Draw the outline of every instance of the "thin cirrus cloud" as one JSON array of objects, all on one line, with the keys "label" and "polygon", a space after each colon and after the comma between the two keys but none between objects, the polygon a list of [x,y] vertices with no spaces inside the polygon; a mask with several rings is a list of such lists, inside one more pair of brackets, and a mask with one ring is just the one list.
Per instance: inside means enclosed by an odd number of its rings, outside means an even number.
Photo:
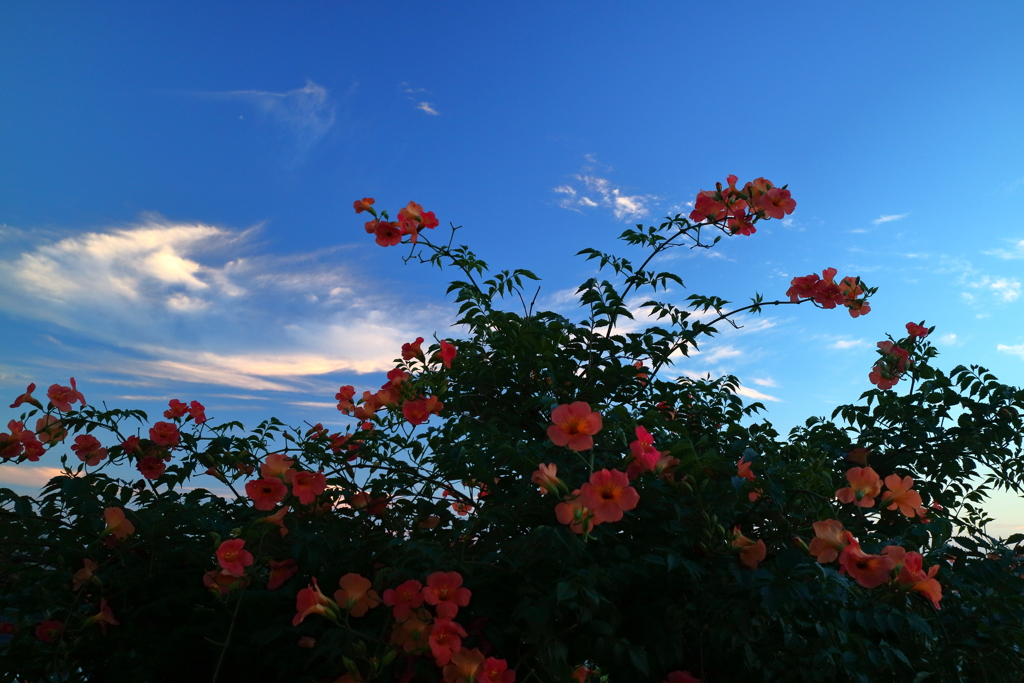
[{"label": "thin cirrus cloud", "polygon": [[[632,221],[647,216],[650,211],[650,203],[658,198],[652,195],[628,194],[609,180],[592,173],[598,165],[592,155],[586,155],[587,163],[582,173],[572,175],[572,181],[555,187],[553,191],[559,195],[558,205],[563,208],[579,212],[599,208],[609,210],[617,220]],[[605,172],[611,171],[611,167],[604,167]]]},{"label": "thin cirrus cloud", "polygon": [[293,137],[299,157],[304,154],[325,136],[334,124],[336,108],[326,88],[308,79],[304,87],[284,92],[277,92],[257,90],[241,90],[198,94],[210,98],[242,101],[250,104],[263,114],[285,129]]},{"label": "thin cirrus cloud", "polygon": [[137,224],[70,236],[51,237],[9,230],[0,233],[0,245],[17,255],[0,263],[0,311],[55,326],[99,346],[80,353],[58,343],[33,347],[31,363],[87,369],[109,381],[134,386],[152,386],[162,380],[193,382],[252,391],[307,391],[330,386],[322,376],[333,372],[365,373],[389,370],[403,342],[450,322],[450,312],[437,305],[417,305],[379,292],[343,262],[341,250],[282,256],[255,240],[261,229],[237,230],[148,216]]},{"label": "thin cirrus cloud", "polygon": [[422,100],[423,95],[430,93],[426,88],[414,87],[407,82],[403,82],[398,84],[404,94],[406,99],[416,103],[414,108],[432,116],[437,116],[441,114],[435,107],[433,103]]},{"label": "thin cirrus cloud", "polygon": [[908,213],[901,214],[884,215],[872,221],[872,224],[877,225],[881,224],[900,220],[904,218],[910,214]]},{"label": "thin cirrus cloud", "polygon": [[1024,344],[1016,345],[1011,345],[997,344],[997,351],[1019,356],[1024,360]]},{"label": "thin cirrus cloud", "polygon": [[1019,240],[1013,244],[1011,249],[996,249],[983,252],[984,254],[998,257],[1007,260],[1024,259],[1024,240]]}]

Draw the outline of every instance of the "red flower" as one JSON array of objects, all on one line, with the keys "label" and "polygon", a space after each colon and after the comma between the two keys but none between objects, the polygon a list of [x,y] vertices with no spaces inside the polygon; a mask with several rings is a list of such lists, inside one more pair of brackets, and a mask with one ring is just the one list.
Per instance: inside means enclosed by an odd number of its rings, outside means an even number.
[{"label": "red flower", "polygon": [[335,399],[339,401],[337,409],[346,414],[350,414],[355,407],[352,399],[354,398],[355,392],[355,388],[350,385],[340,386],[338,394],[337,392]]},{"label": "red flower", "polygon": [[433,396],[410,401],[406,401],[403,406],[403,414],[408,422],[415,426],[427,421],[432,414],[439,414],[444,405]]},{"label": "red flower", "polygon": [[440,354],[444,367],[450,369],[452,360],[455,358],[457,351],[456,347],[446,340],[440,340]]},{"label": "red flower", "polygon": [[36,626],[35,631],[35,636],[40,640],[46,643],[51,643],[60,637],[64,629],[64,623],[57,620],[45,620]]},{"label": "red flower", "polygon": [[221,543],[216,552],[219,564],[225,572],[237,576],[242,576],[245,572],[244,567],[249,566],[253,563],[253,558],[252,554],[244,549],[245,541],[241,539],[231,539]]},{"label": "red flower", "polygon": [[266,460],[260,465],[260,473],[262,478],[278,478],[288,483],[291,483],[296,473],[291,468],[294,464],[294,460],[281,453],[274,453],[267,456]]},{"label": "red flower", "polygon": [[791,287],[787,290],[786,294],[790,299],[790,301],[794,303],[801,299],[811,298],[815,297],[816,285],[820,279],[817,274],[813,273],[812,274],[793,278],[791,282]]},{"label": "red flower", "polygon": [[839,556],[840,573],[848,574],[856,580],[858,584],[866,588],[874,588],[888,581],[895,564],[890,556],[867,554],[862,551],[858,541],[847,531],[843,534],[848,543]]},{"label": "red flower", "polygon": [[438,616],[449,619],[453,619],[457,615],[459,607],[464,607],[468,605],[472,592],[462,586],[463,579],[459,573],[453,572],[434,572],[427,578],[427,585],[422,591],[425,602],[436,607]]},{"label": "red flower", "polygon": [[188,405],[176,399],[169,400],[169,409],[164,412],[164,417],[170,419],[176,419],[181,417],[187,413],[188,409]]},{"label": "red flower", "polygon": [[733,538],[731,544],[733,547],[740,548],[739,554],[741,563],[750,569],[757,569],[758,562],[764,561],[766,554],[766,546],[763,540],[759,539],[756,542],[741,534],[738,526],[733,528]]},{"label": "red flower", "polygon": [[452,654],[461,650],[461,638],[468,635],[462,626],[448,618],[438,618],[433,623],[428,640],[429,645],[437,666],[442,667],[448,664],[451,660]]},{"label": "red flower", "polygon": [[267,590],[276,590],[297,573],[298,569],[297,565],[294,559],[289,558],[281,561],[269,561],[270,573],[267,585]]},{"label": "red flower", "polygon": [[763,210],[768,218],[781,219],[786,215],[793,213],[797,204],[791,197],[790,191],[780,188],[772,188],[763,194],[759,199],[757,205],[762,210]]},{"label": "red flower", "polygon": [[280,536],[285,537],[290,531],[284,526],[283,519],[286,514],[290,510],[290,506],[284,506],[272,515],[260,518],[255,521],[262,523],[266,523],[275,525],[279,527]]},{"label": "red flower", "polygon": [[835,560],[848,543],[842,524],[836,520],[815,521],[812,525],[817,536],[811,540],[808,549],[810,554],[815,557],[818,562],[824,564]]},{"label": "red flower", "polygon": [[71,404],[79,401],[83,407],[87,404],[85,398],[77,389],[75,378],[70,378],[71,388],[57,384],[51,385],[47,392],[47,396],[55,408],[62,412],[68,412],[72,409]]},{"label": "red flower", "polygon": [[917,552],[907,552],[905,556],[897,579],[901,586],[908,587],[912,591],[919,592],[931,601],[936,610],[940,609],[939,603],[941,599],[941,586],[934,577],[939,569],[939,565],[933,565],[926,574],[923,570],[923,557]]},{"label": "red flower", "polygon": [[76,437],[74,443],[71,448],[82,462],[84,462],[89,466],[96,466],[101,461],[107,457],[107,449],[103,448],[97,438],[91,435],[84,434]]},{"label": "red flower", "polygon": [[76,591],[79,590],[87,584],[91,582],[94,574],[99,565],[94,561],[86,557],[83,561],[83,567],[76,571],[72,578],[72,590]]},{"label": "red flower", "polygon": [[557,465],[553,464],[545,464],[541,463],[537,471],[531,475],[531,481],[539,486],[541,494],[550,493],[558,494],[561,491],[567,491],[567,487],[563,481],[557,477]]},{"label": "red flower", "polygon": [[137,466],[141,474],[148,480],[154,480],[163,475],[166,470],[166,464],[163,459],[155,456],[147,456],[139,460]]},{"label": "red flower", "polygon": [[422,337],[418,337],[414,342],[403,344],[401,353],[402,359],[408,361],[417,358],[422,360],[424,356],[421,345],[424,340]]},{"label": "red flower", "polygon": [[306,505],[313,503],[316,498],[326,490],[326,478],[323,472],[314,473],[306,471],[302,471],[295,474],[292,481],[292,493],[299,498],[300,503]]},{"label": "red flower", "polygon": [[361,617],[369,610],[379,605],[381,601],[377,593],[371,588],[372,584],[369,580],[356,573],[348,573],[339,579],[340,589],[333,594],[335,600],[341,608],[348,610],[352,617]]},{"label": "red flower", "polygon": [[482,670],[485,658],[478,648],[470,650],[463,649],[452,654],[451,662],[443,668],[443,679],[445,683],[474,683],[477,679],[478,672]]},{"label": "red flower", "polygon": [[196,424],[204,424],[207,420],[205,413],[205,407],[197,401],[193,400],[189,405],[188,410],[189,415],[191,416]]},{"label": "red flower", "polygon": [[120,445],[125,454],[133,454],[140,450],[140,438],[137,436],[130,436]]},{"label": "red flower", "polygon": [[696,198],[693,211],[689,215],[690,220],[695,221],[718,221],[725,217],[726,213],[726,208],[725,203],[715,200],[715,192],[702,190],[698,194]]},{"label": "red flower", "polygon": [[850,486],[836,491],[836,498],[845,505],[856,501],[858,506],[868,508],[874,506],[875,498],[881,492],[881,483],[879,475],[870,467],[854,467],[846,472],[846,477],[850,483]]},{"label": "red flower", "polygon": [[100,611],[95,615],[89,617],[84,621],[84,625],[99,624],[101,628],[101,632],[106,635],[108,625],[120,625],[120,623],[115,617],[105,598],[102,598],[99,608]]},{"label": "red flower", "polygon": [[156,422],[153,427],[149,429],[149,438],[157,445],[170,448],[177,447],[180,442],[180,432],[174,424],[166,422]]},{"label": "red flower", "polygon": [[293,626],[296,626],[311,614],[319,614],[337,622],[338,607],[336,603],[322,593],[317,585],[316,578],[312,577],[312,583],[307,588],[300,590],[296,598],[296,607],[297,613],[293,619]]},{"label": "red flower", "polygon": [[117,507],[111,507],[104,510],[104,518],[106,525],[101,535],[106,536],[110,536],[118,541],[124,540],[135,532],[135,528],[132,522],[126,518],[123,508]]},{"label": "red flower", "polygon": [[641,473],[652,470],[662,454],[653,446],[654,438],[644,427],[638,426],[635,431],[637,439],[629,444],[631,459],[627,469],[627,475],[631,480]]},{"label": "red flower", "polygon": [[896,473],[886,477],[884,481],[887,491],[882,497],[880,505],[894,511],[898,508],[901,513],[908,517],[923,517],[925,513],[922,500],[919,493],[912,489],[913,483],[912,477],[908,476],[901,478]]},{"label": "red flower", "polygon": [[635,508],[639,500],[639,496],[636,490],[629,485],[628,477],[624,472],[613,470],[604,469],[591,475],[589,482],[584,484],[580,489],[583,505],[592,510],[595,518],[599,523],[608,522],[616,522],[622,519],[624,511],[628,511]]},{"label": "red flower", "polygon": [[566,405],[560,405],[554,409],[551,417],[553,424],[547,428],[547,433],[552,442],[557,446],[568,446],[570,450],[579,451],[587,450],[593,447],[593,440],[592,435],[600,431],[602,427],[602,419],[600,413],[591,410],[589,404],[581,401]]},{"label": "red flower", "polygon": [[701,683],[701,679],[698,679],[687,671],[677,671],[679,670],[668,673],[665,683]]},{"label": "red flower", "polygon": [[271,510],[288,495],[288,488],[279,478],[262,478],[258,480],[250,481],[245,484],[245,492],[254,502],[254,508],[258,510],[267,511]]},{"label": "red flower", "polygon": [[516,676],[516,671],[508,669],[507,662],[503,659],[499,659],[491,657],[485,660],[481,668],[476,674],[476,683],[514,683]]},{"label": "red flower", "polygon": [[408,580],[394,589],[386,589],[383,595],[384,604],[393,608],[393,613],[396,619],[400,621],[407,619],[412,614],[412,610],[421,606],[424,599],[421,582],[414,580]]},{"label": "red flower", "polygon": [[375,215],[375,211],[371,208],[375,201],[373,198],[364,198],[354,202],[355,213],[360,213],[364,211],[369,211]]},{"label": "red flower", "polygon": [[382,247],[394,246],[400,243],[402,238],[403,232],[397,223],[393,223],[377,220],[375,224],[373,232],[376,235],[375,242]]},{"label": "red flower", "polygon": [[412,613],[396,627],[392,634],[391,639],[394,644],[402,647],[405,652],[413,652],[427,647],[432,627],[429,621],[429,615],[424,609],[417,613]]},{"label": "red flower", "polygon": [[564,502],[559,503],[555,508],[556,519],[562,524],[569,525],[571,531],[578,534],[588,532],[602,522],[596,519],[592,511],[584,505],[579,489],[577,489],[564,498]]},{"label": "red flower", "polygon": [[51,415],[45,415],[37,420],[35,430],[39,441],[43,443],[58,442],[62,442],[67,436],[67,431],[60,420]]},{"label": "red flower", "polygon": [[929,332],[929,330],[921,324],[916,324],[911,322],[906,324],[906,328],[908,333],[911,338],[923,338],[927,336]]},{"label": "red flower", "polygon": [[8,407],[12,408],[16,408],[25,403],[29,403],[37,408],[42,409],[43,407],[41,403],[31,395],[36,389],[36,383],[30,383],[24,393],[16,398],[14,402]]}]

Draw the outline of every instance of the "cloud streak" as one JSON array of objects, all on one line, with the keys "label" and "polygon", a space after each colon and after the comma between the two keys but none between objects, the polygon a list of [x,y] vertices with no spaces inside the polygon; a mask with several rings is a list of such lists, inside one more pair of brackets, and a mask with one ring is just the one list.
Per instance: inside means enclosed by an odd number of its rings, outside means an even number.
[{"label": "cloud streak", "polygon": [[996,249],[983,252],[985,254],[1008,260],[1024,259],[1024,240],[1020,240],[1013,244],[1012,249]]},{"label": "cloud streak", "polygon": [[[178,223],[151,215],[138,224],[50,240],[30,238],[20,254],[0,263],[0,310],[22,317],[49,323],[105,347],[84,352],[53,346],[64,360],[130,385],[151,386],[159,380],[194,382],[255,391],[305,391],[324,384],[322,376],[333,373],[367,373],[390,369],[402,343],[451,322],[451,312],[444,306],[411,302],[385,293],[338,258],[341,251],[283,256],[254,241],[260,228],[238,231],[204,224]],[[45,364],[56,364],[46,348],[36,349]]]},{"label": "cloud streak", "polygon": [[304,87],[285,92],[278,92],[255,90],[240,90],[217,93],[204,93],[208,97],[237,100],[246,102],[287,130],[294,138],[300,156],[321,140],[335,123],[335,107],[326,88],[308,79]]},{"label": "cloud streak", "polygon": [[[587,155],[587,165],[582,173],[572,176],[572,182],[557,186],[552,190],[559,196],[558,205],[563,208],[579,212],[590,209],[603,208],[610,211],[617,220],[632,221],[645,217],[650,213],[650,203],[658,199],[655,195],[628,194],[609,180],[592,173],[596,163],[591,155]],[[605,171],[612,170],[606,166]]]},{"label": "cloud streak", "polygon": [[877,225],[894,221],[897,221],[902,219],[909,215],[909,213],[904,213],[902,214],[884,215],[872,221],[872,224]]}]

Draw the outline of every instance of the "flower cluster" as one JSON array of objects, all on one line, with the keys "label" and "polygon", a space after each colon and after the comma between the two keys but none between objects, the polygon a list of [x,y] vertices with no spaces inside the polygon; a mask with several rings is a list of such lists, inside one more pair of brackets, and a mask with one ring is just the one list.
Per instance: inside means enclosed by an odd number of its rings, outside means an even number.
[{"label": "flower cluster", "polygon": [[689,216],[690,220],[718,224],[725,223],[725,230],[732,234],[750,235],[756,232],[755,223],[764,218],[781,219],[795,210],[796,203],[788,189],[775,187],[772,182],[762,178],[749,182],[741,189],[737,187],[738,177],[730,174],[727,178],[727,188],[718,182],[714,191],[700,191],[695,199],[694,207]]},{"label": "flower cluster", "polygon": [[[357,403],[355,399],[355,388],[350,385],[341,386],[335,397],[338,402],[337,409],[343,413],[364,421],[372,420],[377,412],[386,407],[400,409],[404,417],[410,424],[417,426],[427,421],[431,415],[439,415],[444,405],[434,396],[420,394],[411,381],[413,375],[400,368],[395,368],[387,373],[387,382],[376,392],[364,391],[362,398]],[[447,368],[451,368],[451,364],[457,353],[456,346],[446,340],[441,340],[439,353],[435,357]],[[424,354],[420,346],[422,337],[413,342],[403,345],[402,354],[404,360],[418,359],[425,362]]]},{"label": "flower cluster", "polygon": [[375,218],[364,225],[366,233],[375,235],[375,240],[378,245],[385,247],[398,245],[404,236],[409,235],[411,243],[416,244],[418,240],[420,229],[432,229],[440,225],[433,211],[424,211],[422,206],[411,201],[398,212],[398,221],[388,222],[388,215],[386,211],[379,214],[373,207],[375,201],[372,197],[354,201],[354,209],[357,214],[366,211]]},{"label": "flower cluster", "polygon": [[391,615],[394,620],[389,641],[410,657],[424,656],[431,657],[446,683],[514,683],[516,671],[508,669],[506,660],[486,656],[479,648],[467,649],[462,640],[470,636],[466,628],[456,621],[460,608],[468,607],[472,594],[463,584],[461,573],[437,571],[427,576],[426,585],[415,579],[409,579],[393,588],[387,588],[380,596],[372,587],[372,581],[358,574],[350,573],[342,576],[332,599],[321,591],[314,576],[309,586],[298,593],[293,625],[301,624],[309,615],[318,614],[338,624],[343,612],[354,618],[362,617],[381,604],[391,608]]},{"label": "flower cluster", "polygon": [[834,268],[826,268],[820,277],[815,273],[804,276],[794,277],[786,294],[792,303],[807,300],[813,301],[815,305],[825,309],[833,309],[840,305],[845,306],[854,319],[871,311],[867,298],[876,290],[864,287],[859,277],[845,277],[837,283],[834,279],[838,271]]},{"label": "flower cluster", "polygon": [[869,381],[882,390],[890,389],[898,383],[906,371],[913,363],[910,357],[910,352],[905,346],[913,347],[917,340],[928,335],[930,330],[921,324],[911,323],[906,324],[908,335],[907,339],[897,344],[892,341],[877,342],[878,351],[881,356],[875,363],[869,374]]},{"label": "flower cluster", "polygon": [[930,568],[926,573],[923,569],[923,557],[920,553],[907,551],[900,546],[890,545],[883,547],[880,554],[865,553],[856,538],[837,521],[831,519],[813,523],[815,536],[807,548],[820,564],[827,564],[838,560],[841,574],[848,575],[864,588],[875,588],[885,584],[893,585],[909,592],[918,592],[931,601],[936,609],[940,609],[939,602],[942,596],[941,586],[935,577],[939,569],[937,565]]},{"label": "flower cluster", "polygon": [[[839,501],[845,504],[855,503],[858,507],[869,508],[875,506],[875,498],[881,494],[883,482],[874,469],[869,467],[852,467],[845,473],[850,486],[837,490],[835,495]],[[925,514],[920,494],[912,488],[914,480],[909,476],[901,477],[897,474],[891,474],[883,480],[887,491],[881,495],[881,506],[891,511],[898,510],[907,517],[923,518]]]},{"label": "flower cluster", "polygon": [[261,479],[248,481],[245,485],[246,494],[253,500],[254,508],[258,510],[269,511],[288,497],[290,485],[292,495],[303,505],[311,505],[326,489],[326,475],[321,471],[315,472],[293,470],[295,461],[280,453],[269,454],[260,467]]}]

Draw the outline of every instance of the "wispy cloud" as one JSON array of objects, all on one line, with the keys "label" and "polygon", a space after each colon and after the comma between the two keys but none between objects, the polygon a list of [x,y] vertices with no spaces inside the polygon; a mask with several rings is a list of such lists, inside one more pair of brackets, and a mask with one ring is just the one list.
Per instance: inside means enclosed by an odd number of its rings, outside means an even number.
[{"label": "wispy cloud", "polygon": [[752,378],[752,382],[760,386],[770,387],[776,387],[778,386],[775,380],[769,377],[770,378]]},{"label": "wispy cloud", "polygon": [[[572,181],[555,187],[553,191],[560,196],[557,204],[563,208],[580,212],[585,209],[604,208],[611,211],[617,220],[632,221],[645,217],[650,211],[649,203],[658,199],[655,195],[635,194],[627,194],[622,188],[615,185],[608,179],[593,173],[600,166],[591,155],[586,155],[587,163],[582,172],[572,176]],[[606,173],[612,171],[610,167],[605,166],[600,169]]]},{"label": "wispy cloud", "polygon": [[983,252],[984,254],[998,257],[1007,260],[1020,259],[1024,259],[1024,240],[1020,240],[1013,244],[1011,249],[996,249]]},{"label": "wispy cloud", "polygon": [[200,93],[205,96],[223,99],[232,99],[248,102],[291,133],[301,156],[322,138],[335,123],[335,107],[326,88],[309,80],[304,87],[285,92],[278,92],[255,90],[241,90],[218,93]]},{"label": "wispy cloud", "polygon": [[736,392],[737,394],[745,397],[763,401],[765,400],[773,402],[783,402],[780,398],[760,392],[745,386],[740,386]]},{"label": "wispy cloud", "polygon": [[901,214],[883,215],[878,218],[873,220],[872,223],[876,225],[890,222],[900,220],[904,218],[910,214],[908,213]]},{"label": "wispy cloud", "polygon": [[[995,278],[988,276],[982,276],[981,278],[972,282],[966,282],[967,286],[975,289],[988,290],[1000,301],[1006,303],[1010,303],[1018,299],[1021,295],[1022,286],[1020,281],[1013,278]],[[965,292],[965,299],[969,296]],[[973,300],[972,296],[969,300]]]},{"label": "wispy cloud", "polygon": [[963,344],[958,340],[958,336],[954,333],[947,333],[938,337],[937,339],[940,344],[947,346],[958,346]]},{"label": "wispy cloud", "polygon": [[[155,379],[204,383],[255,391],[305,391],[324,374],[342,372],[366,373],[390,369],[402,343],[451,322],[451,312],[437,305],[407,302],[383,293],[339,259],[340,251],[283,256],[274,253],[269,245],[254,242],[259,228],[240,231],[209,225],[178,223],[151,215],[138,224],[49,240],[40,238],[0,264],[0,309],[26,318],[45,321],[103,346],[73,358],[76,365],[130,385],[152,386]],[[46,348],[35,349],[40,363],[53,364],[56,350],[67,364],[75,351],[56,347],[48,360]]]},{"label": "wispy cloud", "polygon": [[871,343],[863,339],[838,339],[827,346],[830,348],[840,350],[844,350],[854,348],[867,348],[871,346]]},{"label": "wispy cloud", "polygon": [[415,87],[407,82],[400,82],[399,87],[405,98],[405,99],[415,103],[415,108],[431,116],[438,116],[440,113],[431,102],[423,101],[423,96],[431,92],[423,87]]},{"label": "wispy cloud", "polygon": [[997,344],[997,350],[1001,352],[1019,356],[1024,360],[1024,344],[1017,345],[1013,346],[1001,344]]}]

